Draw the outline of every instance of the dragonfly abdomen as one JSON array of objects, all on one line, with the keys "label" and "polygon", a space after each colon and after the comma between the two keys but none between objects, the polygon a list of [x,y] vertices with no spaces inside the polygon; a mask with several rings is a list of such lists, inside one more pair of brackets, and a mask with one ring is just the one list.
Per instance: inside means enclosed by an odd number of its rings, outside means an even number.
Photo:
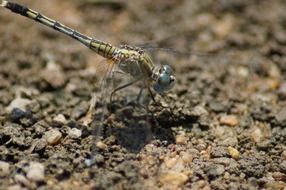
[{"label": "dragonfly abdomen", "polygon": [[104,57],[109,59],[113,58],[117,48],[108,43],[98,40],[92,38],[88,36],[84,35],[79,32],[60,23],[52,19],[45,16],[38,12],[28,8],[19,4],[2,0],[2,2],[0,5],[12,11],[13,12],[29,18],[45,25],[69,36],[75,39],[91,49],[100,55]]},{"label": "dragonfly abdomen", "polygon": [[116,53],[118,49],[117,47],[113,46],[110,44],[99,40],[93,39],[92,39],[90,43],[90,44],[89,48],[96,52],[98,54],[108,59],[113,59],[114,57],[115,59]]}]

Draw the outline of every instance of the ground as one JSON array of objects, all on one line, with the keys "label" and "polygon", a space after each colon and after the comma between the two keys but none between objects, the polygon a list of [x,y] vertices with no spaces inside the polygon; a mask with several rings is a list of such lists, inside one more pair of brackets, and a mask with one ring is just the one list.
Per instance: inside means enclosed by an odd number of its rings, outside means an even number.
[{"label": "ground", "polygon": [[[88,111],[91,96],[93,92],[100,94],[100,75],[97,71],[98,64],[105,63],[98,55],[74,40],[28,19],[14,14],[6,9],[0,9],[0,175],[0,189],[181,189],[285,189],[286,185],[286,35],[286,3],[282,0],[265,1],[261,0],[188,0],[100,1],[96,0],[76,1],[61,0],[37,1],[18,1],[83,33],[116,45],[124,44],[141,45],[151,54],[156,64],[170,64],[174,69],[177,79],[177,85],[164,96],[156,95],[157,104],[150,101],[147,109],[127,102],[128,93],[119,93],[114,102],[108,105],[108,112],[104,112],[104,123],[100,136],[96,138],[90,125],[85,126],[83,122]],[[93,166],[87,163],[91,160],[95,160]]]}]

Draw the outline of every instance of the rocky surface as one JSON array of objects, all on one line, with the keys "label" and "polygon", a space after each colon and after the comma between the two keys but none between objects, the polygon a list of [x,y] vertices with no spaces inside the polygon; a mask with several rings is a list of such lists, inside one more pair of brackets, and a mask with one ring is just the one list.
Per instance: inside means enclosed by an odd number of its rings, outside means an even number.
[{"label": "rocky surface", "polygon": [[88,112],[92,93],[100,95],[101,71],[107,63],[94,53],[71,39],[27,19],[14,14],[4,9],[0,10],[0,189],[190,189],[285,189],[286,185],[286,29],[286,4],[284,0],[262,1],[255,0],[211,1],[190,0],[126,1],[18,1],[88,35],[97,37],[117,45],[122,44],[141,45],[150,52],[156,64],[169,64],[174,68],[177,78],[177,85],[167,95],[154,97],[161,106],[147,101],[148,109],[139,107],[132,102],[132,90],[120,92],[115,96],[115,101],[107,105],[97,101],[95,113],[102,116],[94,124],[102,126],[98,131],[88,120]]}]

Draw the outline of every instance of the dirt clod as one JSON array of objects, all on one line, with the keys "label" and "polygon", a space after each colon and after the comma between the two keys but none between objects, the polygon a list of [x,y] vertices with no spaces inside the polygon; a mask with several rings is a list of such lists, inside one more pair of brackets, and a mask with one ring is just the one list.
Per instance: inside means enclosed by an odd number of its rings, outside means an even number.
[{"label": "dirt clod", "polygon": [[222,116],[220,119],[220,123],[223,125],[234,126],[236,126],[239,122],[236,116],[232,115],[224,115],[226,116]]},{"label": "dirt clod", "polygon": [[164,184],[163,185],[168,187],[169,186],[181,187],[188,179],[188,175],[187,177],[185,174],[177,172],[173,172],[169,171],[171,172],[166,172],[159,174],[159,179],[160,183]]},{"label": "dirt clod", "polygon": [[225,172],[225,167],[223,165],[217,164],[215,165],[211,165],[206,168],[206,173],[210,178],[214,178],[221,175]]}]

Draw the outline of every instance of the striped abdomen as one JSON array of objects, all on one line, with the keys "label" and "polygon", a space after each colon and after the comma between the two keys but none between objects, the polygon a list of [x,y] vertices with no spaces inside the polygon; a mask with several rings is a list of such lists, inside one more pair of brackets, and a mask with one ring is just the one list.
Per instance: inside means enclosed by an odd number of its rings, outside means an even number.
[{"label": "striped abdomen", "polygon": [[98,40],[82,34],[73,29],[70,28],[62,24],[43,15],[38,12],[21,5],[3,0],[1,4],[1,6],[5,7],[13,12],[29,18],[41,23],[45,25],[69,36],[77,40],[97,53],[102,56],[106,58],[111,59],[113,58],[117,51],[117,48],[108,43]]}]

